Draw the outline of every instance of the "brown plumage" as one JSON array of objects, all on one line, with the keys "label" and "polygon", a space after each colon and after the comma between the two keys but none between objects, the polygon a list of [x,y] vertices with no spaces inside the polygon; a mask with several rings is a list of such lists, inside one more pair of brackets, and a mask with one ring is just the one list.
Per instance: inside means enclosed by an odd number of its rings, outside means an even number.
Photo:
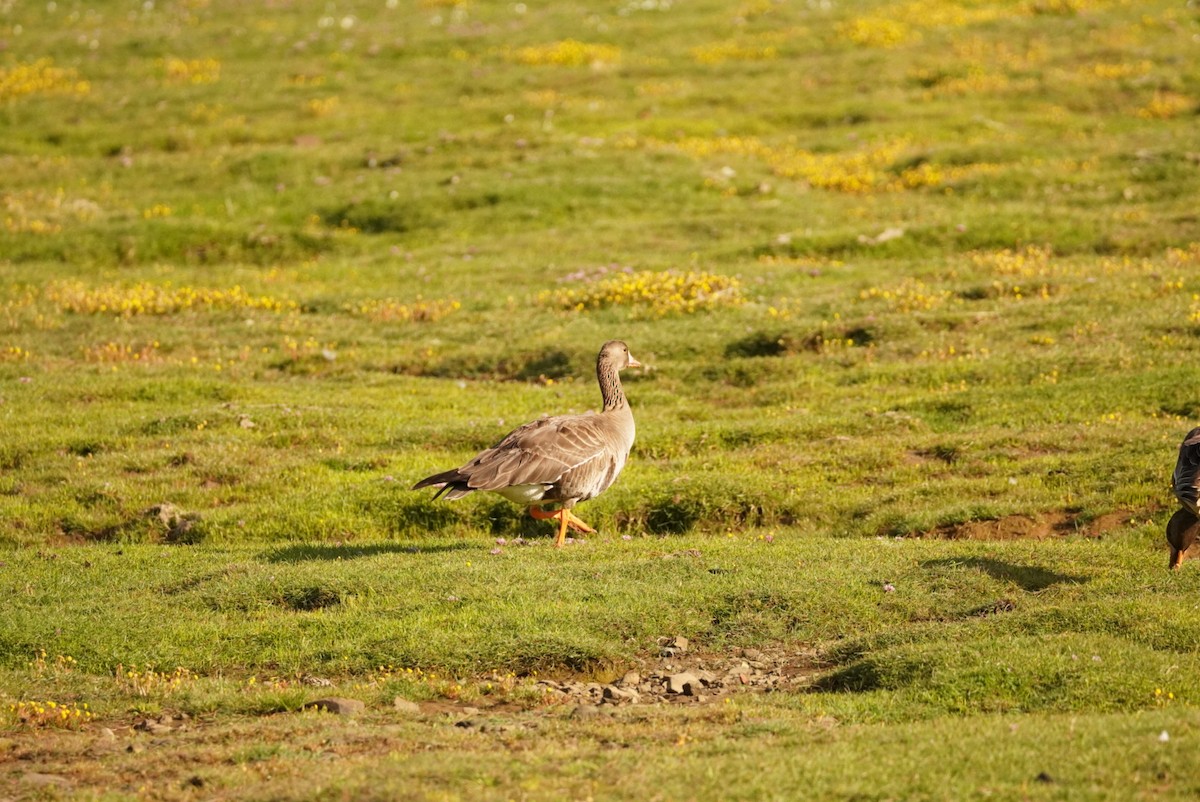
[{"label": "brown plumage", "polygon": [[1166,529],[1166,537],[1171,549],[1168,568],[1175,569],[1180,566],[1189,547],[1195,542],[1200,531],[1200,518],[1188,510],[1182,508],[1177,510],[1168,522]]},{"label": "brown plumage", "polygon": [[478,490],[493,491],[512,501],[528,506],[533,518],[557,518],[559,525],[555,546],[562,546],[568,526],[583,532],[595,531],[570,511],[575,504],[595,497],[612,485],[625,464],[635,437],[634,419],[619,378],[620,369],[640,366],[623,342],[613,339],[602,346],[597,359],[597,376],[603,400],[602,412],[546,417],[518,427],[496,444],[460,467],[430,476],[418,482],[413,489],[439,487],[435,499],[443,495],[452,500]]},{"label": "brown plumage", "polygon": [[1200,532],[1200,511],[1197,506],[1200,474],[1200,427],[1196,427],[1187,434],[1180,446],[1176,465],[1172,478],[1172,490],[1183,507],[1173,515],[1166,526],[1166,537],[1171,549],[1169,567],[1173,569],[1180,567],[1187,550],[1196,540]]}]

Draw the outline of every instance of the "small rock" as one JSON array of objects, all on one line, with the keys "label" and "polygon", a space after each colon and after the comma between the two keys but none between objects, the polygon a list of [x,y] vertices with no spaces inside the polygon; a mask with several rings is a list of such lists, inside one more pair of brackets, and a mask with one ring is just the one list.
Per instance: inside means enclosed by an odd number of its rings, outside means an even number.
[{"label": "small rock", "polygon": [[1048,772],[1042,771],[1036,776],[1035,780],[1040,783],[1044,783],[1047,784],[1055,782],[1053,778]]},{"label": "small rock", "polygon": [[365,704],[358,700],[341,697],[331,697],[323,699],[315,700],[302,706],[304,710],[318,710],[333,713],[339,715],[354,715],[362,712],[365,708]]},{"label": "small rock", "polygon": [[600,714],[600,708],[595,705],[577,705],[571,712],[571,718],[594,718]]},{"label": "small rock", "polygon": [[694,669],[692,672],[697,679],[705,686],[712,686],[717,680],[716,675],[709,671],[702,669]]},{"label": "small rock", "polygon": [[678,558],[682,557],[701,558],[703,553],[698,549],[688,549],[670,554],[663,555],[663,559]]},{"label": "small rock", "polygon": [[679,654],[683,654],[687,652],[689,647],[689,642],[687,638],[682,636],[675,636],[667,645],[675,650]]},{"label": "small rock", "polygon": [[116,737],[114,731],[106,726],[99,729],[99,739],[105,741],[115,741]]},{"label": "small rock", "polygon": [[748,660],[762,661],[766,659],[766,655],[759,650],[751,648],[746,648],[741,650],[741,655]]},{"label": "small rock", "polygon": [[408,714],[420,714],[420,708],[417,704],[400,696],[396,696],[393,701],[393,706],[397,711]]},{"label": "small rock", "polygon": [[32,772],[22,776],[22,783],[36,787],[50,787],[69,788],[72,784],[67,778],[57,775]]},{"label": "small rock", "polygon": [[315,687],[332,687],[333,682],[325,678],[314,676],[305,676],[302,680],[304,684]]},{"label": "small rock", "polygon": [[199,514],[191,512],[186,512],[169,502],[153,506],[145,511],[146,516],[157,520],[166,530],[165,540],[172,543],[191,543],[197,539],[198,533],[193,531],[199,522]]},{"label": "small rock", "polygon": [[475,719],[468,718],[457,721],[454,726],[463,729],[478,729],[483,730],[483,723]]},{"label": "small rock", "polygon": [[641,675],[636,671],[631,670],[625,673],[621,680],[617,683],[623,687],[630,688],[638,686],[641,682]]},{"label": "small rock", "polygon": [[636,703],[638,700],[638,694],[634,691],[610,685],[603,688],[603,698],[615,704],[626,703]]},{"label": "small rock", "polygon": [[857,238],[858,242],[864,244],[879,244],[904,236],[905,232],[904,228],[890,227],[885,229],[877,235],[873,237],[860,234]]},{"label": "small rock", "polygon": [[[136,722],[133,726],[134,729],[161,736],[171,733],[174,729],[173,727],[151,719],[143,719]],[[169,717],[163,717],[169,719]]]},{"label": "small rock", "polygon": [[125,751],[129,753],[140,753],[145,751],[145,747],[142,743],[135,741],[128,743]]},{"label": "small rock", "polygon": [[674,694],[695,695],[699,692],[701,685],[700,681],[695,675],[690,672],[681,672],[671,675],[667,680],[667,689],[669,693]]},{"label": "small rock", "polygon": [[[115,751],[120,747],[114,733],[106,737],[102,732],[88,746],[87,753],[94,757],[101,757]],[[2,746],[0,748],[0,755],[3,751]],[[109,729],[108,733],[113,733]]]}]

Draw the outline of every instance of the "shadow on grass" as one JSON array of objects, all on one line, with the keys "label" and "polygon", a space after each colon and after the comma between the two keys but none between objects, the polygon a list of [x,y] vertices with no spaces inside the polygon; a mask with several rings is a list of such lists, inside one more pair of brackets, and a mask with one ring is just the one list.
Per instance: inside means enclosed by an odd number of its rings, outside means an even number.
[{"label": "shadow on grass", "polygon": [[278,563],[295,563],[308,561],[325,560],[331,561],[356,559],[384,554],[430,554],[480,548],[478,544],[465,543],[423,544],[382,543],[362,545],[299,544],[277,548],[266,552],[259,558],[267,562]]},{"label": "shadow on grass", "polygon": [[1059,583],[1079,584],[1087,582],[1089,578],[1060,573],[1037,566],[1018,565],[990,558],[976,557],[961,559],[942,559],[923,562],[922,567],[928,569],[963,568],[979,570],[1000,581],[1012,582],[1028,592],[1038,592]]}]

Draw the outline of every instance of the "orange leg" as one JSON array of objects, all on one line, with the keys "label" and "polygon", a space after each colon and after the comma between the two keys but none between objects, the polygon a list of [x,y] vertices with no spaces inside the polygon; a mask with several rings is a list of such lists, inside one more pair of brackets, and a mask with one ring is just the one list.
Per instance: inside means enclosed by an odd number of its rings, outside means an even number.
[{"label": "orange leg", "polygon": [[559,530],[555,543],[555,547],[561,547],[565,541],[566,531],[568,526],[582,533],[592,533],[596,531],[576,516],[568,509],[562,509],[552,512],[548,512],[539,507],[532,507],[528,510],[533,518],[540,520],[555,519],[559,520]]},{"label": "orange leg", "polygon": [[569,512],[564,509],[557,512],[560,522],[558,533],[555,542],[555,548],[560,548],[564,545],[566,533],[569,523]]},{"label": "orange leg", "polygon": [[565,510],[568,521],[568,525],[572,528],[582,533],[595,533],[595,529],[591,527],[579,518],[570,510]]}]

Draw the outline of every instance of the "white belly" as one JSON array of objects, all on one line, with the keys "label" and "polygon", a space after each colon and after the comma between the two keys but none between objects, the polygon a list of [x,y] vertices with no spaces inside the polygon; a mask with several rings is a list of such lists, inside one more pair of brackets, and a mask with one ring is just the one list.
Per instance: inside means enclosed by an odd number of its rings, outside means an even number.
[{"label": "white belly", "polygon": [[539,483],[510,486],[494,492],[515,503],[523,505],[531,505],[541,500],[549,489],[549,485]]}]

